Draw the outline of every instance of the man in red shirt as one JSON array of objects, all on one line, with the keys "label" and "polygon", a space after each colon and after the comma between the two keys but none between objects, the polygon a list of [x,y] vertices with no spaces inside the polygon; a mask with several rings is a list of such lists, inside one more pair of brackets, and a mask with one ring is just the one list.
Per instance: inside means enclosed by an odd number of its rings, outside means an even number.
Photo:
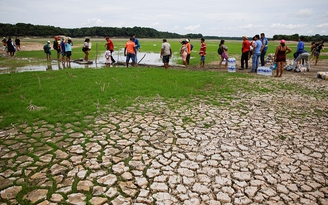
[{"label": "man in red shirt", "polygon": [[242,49],[241,64],[241,68],[238,70],[244,70],[244,62],[246,66],[246,69],[248,69],[248,63],[250,48],[250,43],[245,35],[244,37],[243,35]]},{"label": "man in red shirt", "polygon": [[106,37],[106,42],[105,46],[107,50],[110,50],[111,54],[111,62],[114,63],[116,62],[113,57],[114,45],[112,41],[109,37]]},{"label": "man in red shirt", "polygon": [[201,38],[201,45],[199,54],[201,58],[200,59],[200,68],[203,68],[205,63],[206,50],[206,46],[205,39],[203,38]]},{"label": "man in red shirt", "polygon": [[129,41],[125,44],[124,52],[124,56],[126,56],[126,67],[128,67],[130,59],[132,59],[132,66],[135,66],[135,55],[136,51],[135,53],[136,46],[134,42],[134,38],[131,37]]}]

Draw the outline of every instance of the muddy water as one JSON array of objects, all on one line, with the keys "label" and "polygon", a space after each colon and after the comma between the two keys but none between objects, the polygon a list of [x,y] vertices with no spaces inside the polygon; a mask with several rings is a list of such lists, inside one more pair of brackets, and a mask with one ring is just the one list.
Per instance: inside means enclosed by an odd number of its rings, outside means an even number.
[{"label": "muddy water", "polygon": [[[93,59],[89,59],[94,63],[85,65],[86,64],[80,64],[73,62],[70,63],[70,66],[65,65],[60,62],[56,60],[52,60],[51,62],[44,62],[44,64],[29,66],[20,67],[12,68],[5,68],[7,67],[0,68],[0,74],[9,73],[16,73],[34,71],[41,71],[58,70],[70,68],[72,69],[79,68],[97,68],[106,67],[105,62],[106,62],[104,54],[99,54],[96,59],[96,55]],[[139,52],[137,55],[137,61],[141,64],[151,65],[158,66],[163,66],[162,59],[161,60],[159,53],[153,53]],[[124,64],[125,60],[125,57],[122,50],[113,53],[113,57],[116,61]],[[179,58],[174,56],[170,60],[170,65],[175,65]],[[124,66],[117,64],[111,66],[118,67],[122,67]],[[92,53],[91,56],[92,58]]]}]

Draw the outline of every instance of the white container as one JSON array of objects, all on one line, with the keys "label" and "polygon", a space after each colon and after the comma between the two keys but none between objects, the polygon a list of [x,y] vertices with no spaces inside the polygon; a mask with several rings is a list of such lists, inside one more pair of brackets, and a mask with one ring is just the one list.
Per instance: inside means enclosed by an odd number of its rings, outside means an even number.
[{"label": "white container", "polygon": [[234,58],[228,58],[228,72],[236,72],[236,59]]},{"label": "white container", "polygon": [[228,72],[236,72],[236,67],[234,66],[229,66],[228,64]]},{"label": "white container", "polygon": [[272,69],[271,71],[270,67],[258,67],[257,72],[258,75],[271,76],[272,76]]}]

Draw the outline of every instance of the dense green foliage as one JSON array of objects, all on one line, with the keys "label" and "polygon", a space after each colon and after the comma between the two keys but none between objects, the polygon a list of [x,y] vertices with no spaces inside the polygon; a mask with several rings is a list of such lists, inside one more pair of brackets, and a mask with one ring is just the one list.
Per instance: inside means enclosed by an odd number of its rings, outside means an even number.
[{"label": "dense green foliage", "polygon": [[[97,37],[103,37],[107,36],[114,37],[128,37],[135,33],[140,38],[188,38],[192,39],[205,37],[207,39],[221,39],[221,38],[233,40],[241,40],[241,37],[232,37],[204,36],[201,34],[191,34],[182,35],[175,33],[168,32],[158,31],[152,28],[140,27],[132,27],[134,28],[126,27],[119,28],[115,27],[94,27],[72,28],[63,28],[51,26],[26,24],[24,23],[10,24],[0,23],[0,34],[3,36],[28,36],[47,37],[51,37],[55,35],[61,35],[73,37],[75,38],[88,36]],[[287,40],[298,41],[299,34],[287,35],[278,34],[273,36],[272,40],[278,40],[283,39]],[[316,41],[323,40],[326,42],[328,41],[328,36],[316,34],[315,36],[304,36],[304,41],[308,42],[312,41]]]},{"label": "dense green foliage", "polygon": [[61,35],[73,37],[95,36],[102,37],[108,36],[113,37],[128,37],[133,34],[137,34],[139,38],[183,38],[181,37],[190,38],[200,38],[203,36],[200,34],[193,34],[181,35],[176,33],[164,32],[158,31],[152,28],[138,27],[132,27],[134,28],[126,27],[119,28],[115,27],[95,27],[73,28],[63,28],[51,26],[36,25],[21,23],[14,24],[16,25],[0,23],[0,32],[2,36],[27,36],[48,37],[56,35]]},{"label": "dense green foliage", "polygon": [[[322,35],[317,34],[314,36],[303,36],[303,41],[308,42],[312,42],[312,41],[316,42],[322,40],[325,42],[327,42],[328,40],[328,36],[326,35],[320,36]],[[284,35],[280,34],[278,35],[274,35],[272,39],[273,40],[279,40],[283,39],[291,41],[296,41],[298,40],[300,36],[299,34],[289,35]]]}]

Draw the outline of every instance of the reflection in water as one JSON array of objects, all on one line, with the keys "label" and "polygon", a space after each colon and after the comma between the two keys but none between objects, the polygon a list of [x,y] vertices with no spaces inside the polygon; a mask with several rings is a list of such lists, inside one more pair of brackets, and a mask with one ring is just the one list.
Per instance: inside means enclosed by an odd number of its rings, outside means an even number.
[{"label": "reflection in water", "polygon": [[[28,66],[13,68],[0,68],[0,74],[7,73],[13,73],[33,71],[43,71],[58,70],[72,68],[72,69],[77,68],[88,68],[109,67],[105,64],[106,60],[104,54],[100,54],[96,59],[98,60],[93,62],[93,64],[79,64],[72,61],[68,63],[64,63],[60,61],[55,60],[49,61],[42,65],[38,65]],[[160,66],[162,66],[163,65],[162,60],[159,53],[153,53],[139,52],[138,54],[138,58],[141,64]],[[124,64],[126,58],[123,53],[123,49],[116,51],[113,54],[113,58],[118,62],[120,62]],[[170,58],[170,63],[171,65],[175,65],[179,58],[177,55],[173,55],[171,59]],[[119,66],[117,64],[113,66]]]}]

